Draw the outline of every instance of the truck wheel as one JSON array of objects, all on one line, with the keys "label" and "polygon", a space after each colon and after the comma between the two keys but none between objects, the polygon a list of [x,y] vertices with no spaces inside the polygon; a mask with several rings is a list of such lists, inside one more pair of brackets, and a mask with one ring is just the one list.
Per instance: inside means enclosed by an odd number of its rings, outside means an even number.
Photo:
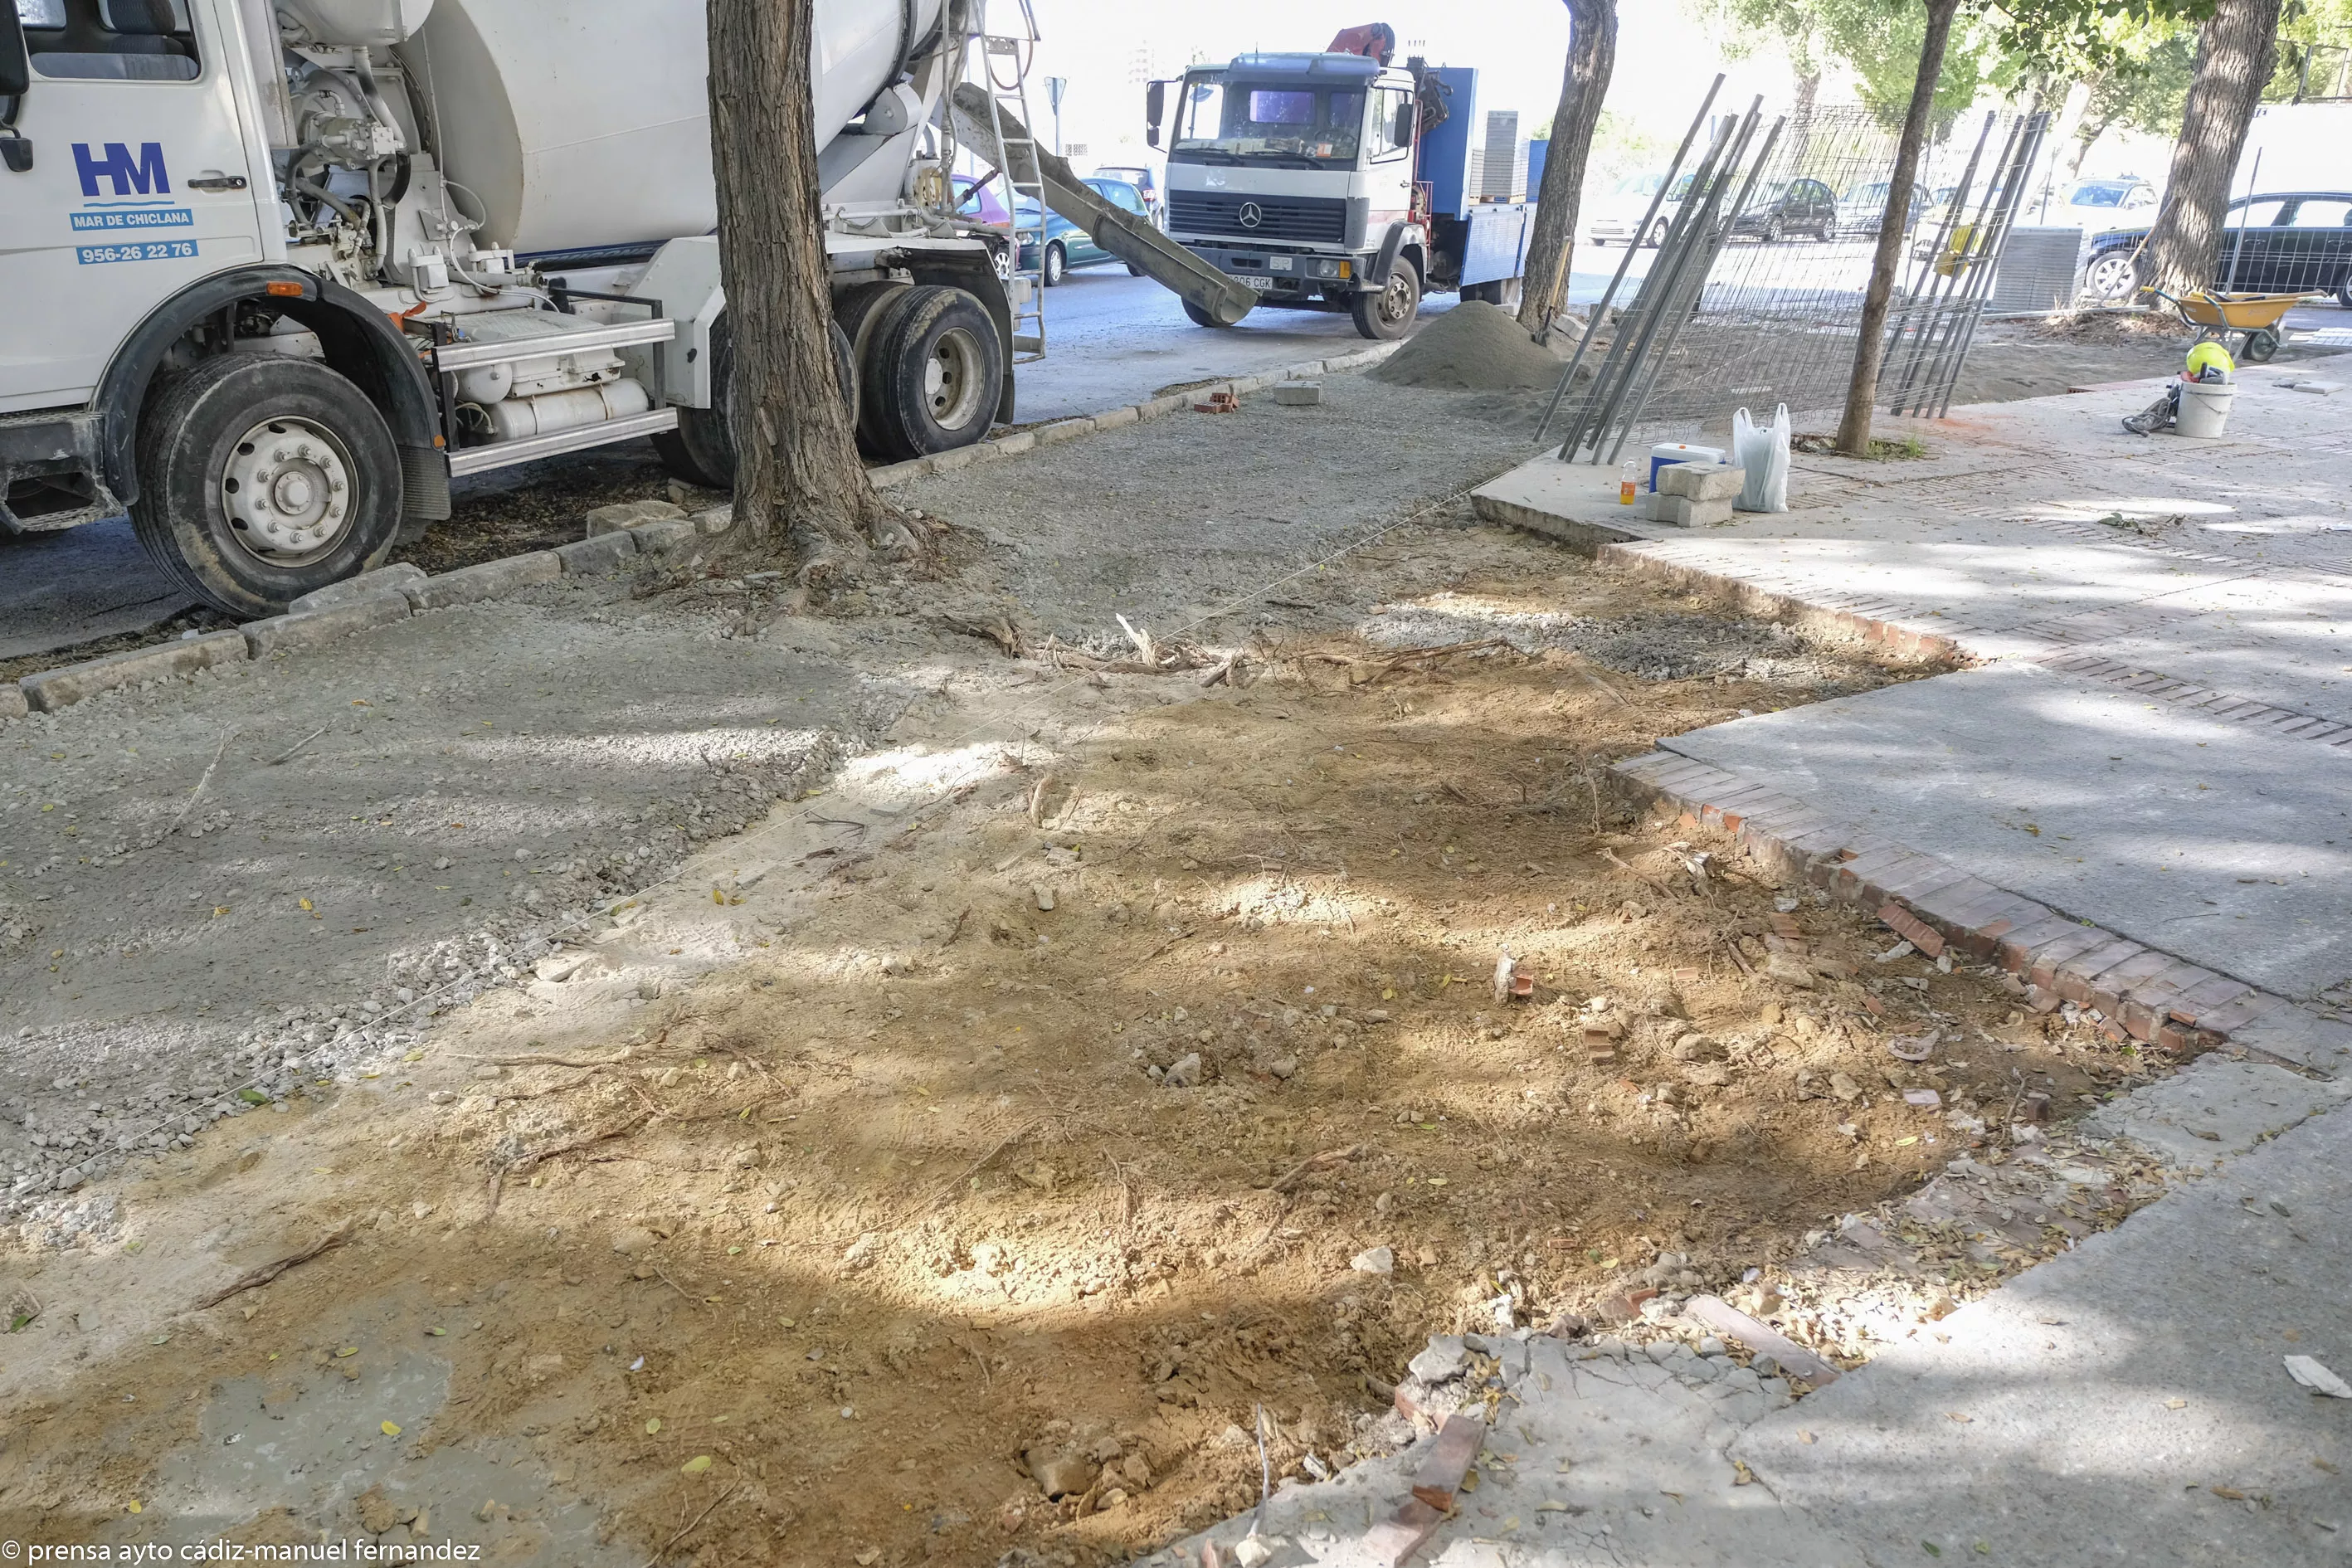
[{"label": "truck wheel", "polygon": [[853,407],[853,422],[861,448],[872,456],[887,456],[890,449],[878,412],[880,377],[877,374],[875,355],[877,341],[886,335],[893,310],[914,288],[906,282],[889,281],[858,286],[835,297],[834,303],[835,323],[845,331],[859,395]]},{"label": "truck wheel", "polygon": [[710,336],[711,405],[707,409],[679,406],[677,428],[651,437],[657,454],[669,472],[686,482],[704,489],[725,491],[732,489],[737,457],[730,426],[732,363],[731,322],[724,310],[713,321]]},{"label": "truck wheel", "polygon": [[987,435],[1001,394],[1005,353],[992,319],[979,300],[959,288],[920,284],[908,289],[878,323],[866,368],[872,416],[885,443],[883,455],[904,459],[973,444]]},{"label": "truck wheel", "polygon": [[1393,263],[1386,287],[1376,292],[1357,293],[1350,299],[1350,309],[1359,334],[1376,341],[1393,341],[1406,334],[1417,314],[1421,300],[1421,279],[1412,259],[1400,256]]},{"label": "truck wheel", "polygon": [[[663,464],[677,478],[704,489],[729,492],[733,488],[737,460],[731,424],[732,361],[731,323],[724,311],[714,321],[711,333],[712,403],[707,410],[680,405],[677,428],[651,437]],[[857,403],[857,375],[847,338],[837,318],[831,327],[835,365],[843,384],[846,404],[854,422]]]},{"label": "truck wheel", "polygon": [[1233,324],[1221,321],[1212,314],[1187,299],[1181,301],[1184,314],[1197,326],[1222,331],[1231,330]]},{"label": "truck wheel", "polygon": [[207,360],[158,390],[142,413],[137,448],[141,499],[131,510],[137,535],[150,557],[193,593],[224,613],[248,619],[281,614],[292,599],[382,564],[394,545],[401,519],[403,482],[396,447],[383,416],[349,380],[312,360],[231,353]]}]

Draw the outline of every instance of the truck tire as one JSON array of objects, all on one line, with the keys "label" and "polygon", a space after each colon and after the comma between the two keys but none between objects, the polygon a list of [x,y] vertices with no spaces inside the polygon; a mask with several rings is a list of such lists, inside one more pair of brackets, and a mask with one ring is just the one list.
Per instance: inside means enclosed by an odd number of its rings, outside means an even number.
[{"label": "truck tire", "polygon": [[887,456],[890,448],[879,414],[879,400],[875,392],[881,380],[877,372],[876,347],[887,332],[893,311],[915,288],[907,282],[889,281],[862,285],[839,294],[835,300],[835,320],[845,332],[860,395],[853,409],[853,422],[861,448],[870,456]]},{"label": "truck tire", "polygon": [[404,490],[399,455],[383,415],[352,382],[313,360],[229,353],[207,360],[152,393],[142,413],[136,445],[141,500],[131,508],[136,536],[158,566],[215,608],[244,620],[282,614],[292,599],[383,564],[399,531]]},{"label": "truck tire", "polygon": [[885,449],[879,454],[902,460],[973,444],[988,434],[1002,389],[1005,352],[992,320],[980,300],[962,289],[944,285],[919,285],[910,288],[878,323],[866,365],[869,402]]},{"label": "truck tire", "polygon": [[1387,285],[1377,292],[1357,293],[1349,303],[1359,334],[1376,341],[1392,341],[1405,336],[1417,314],[1422,296],[1420,273],[1410,258],[1399,257],[1391,266]]},{"label": "truck tire", "polygon": [[[682,480],[708,489],[729,491],[733,488],[737,458],[731,426],[732,344],[730,318],[723,311],[713,322],[711,336],[712,404],[707,410],[680,405],[678,427],[652,437],[656,452],[667,468]],[[847,337],[837,317],[832,327],[836,370],[841,378],[847,405],[854,420],[857,405],[857,375]]]},{"label": "truck tire", "polygon": [[1183,300],[1181,303],[1184,313],[1195,325],[1220,331],[1230,331],[1233,324],[1220,321],[1214,316],[1188,300]]},{"label": "truck tire", "polygon": [[653,436],[655,449],[667,469],[680,480],[707,489],[731,491],[737,458],[730,425],[732,359],[731,322],[723,310],[713,322],[710,334],[711,406],[706,409],[679,406],[677,428]]}]

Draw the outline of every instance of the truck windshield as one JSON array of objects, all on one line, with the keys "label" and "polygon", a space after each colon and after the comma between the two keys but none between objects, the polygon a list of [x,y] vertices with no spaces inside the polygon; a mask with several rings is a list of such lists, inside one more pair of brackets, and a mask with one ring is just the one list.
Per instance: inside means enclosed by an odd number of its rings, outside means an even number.
[{"label": "truck windshield", "polygon": [[1355,163],[1360,149],[1366,96],[1361,89],[1265,80],[1234,81],[1188,77],[1181,98],[1171,157],[1179,161],[1213,163],[1266,162],[1304,167]]}]

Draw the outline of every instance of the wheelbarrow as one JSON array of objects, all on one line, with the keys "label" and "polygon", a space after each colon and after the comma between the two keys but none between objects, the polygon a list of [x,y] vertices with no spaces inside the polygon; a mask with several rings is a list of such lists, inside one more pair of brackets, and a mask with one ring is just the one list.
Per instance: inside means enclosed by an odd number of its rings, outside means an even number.
[{"label": "wheelbarrow", "polygon": [[2288,310],[2305,297],[2300,294],[2221,294],[2204,290],[2178,298],[2152,289],[2155,297],[2173,306],[2184,322],[2200,330],[2200,341],[2220,340],[2228,347],[2235,337],[2236,356],[2252,364],[2269,362],[2282,343],[2278,324]]}]

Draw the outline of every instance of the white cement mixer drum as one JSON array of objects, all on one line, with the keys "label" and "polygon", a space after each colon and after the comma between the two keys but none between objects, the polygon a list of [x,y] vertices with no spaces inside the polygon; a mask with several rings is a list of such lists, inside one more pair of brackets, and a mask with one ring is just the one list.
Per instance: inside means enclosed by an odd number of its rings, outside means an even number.
[{"label": "white cement mixer drum", "polygon": [[[429,84],[440,129],[442,167],[473,195],[488,219],[477,242],[531,253],[649,241],[707,232],[717,223],[709,142],[706,17],[702,0],[440,0],[403,57]],[[812,57],[817,144],[822,151],[894,76],[901,60],[909,10],[918,37],[930,31],[941,0],[816,0]]]}]

